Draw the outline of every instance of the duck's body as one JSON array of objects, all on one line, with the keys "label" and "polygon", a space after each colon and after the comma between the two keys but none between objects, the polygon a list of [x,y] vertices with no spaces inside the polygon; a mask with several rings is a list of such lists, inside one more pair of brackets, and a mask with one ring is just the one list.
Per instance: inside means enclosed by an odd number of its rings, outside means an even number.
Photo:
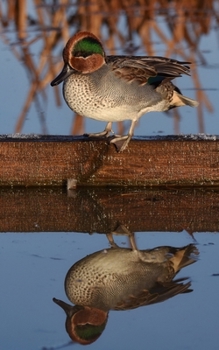
[{"label": "duck's body", "polygon": [[68,42],[63,52],[64,67],[59,76],[52,81],[51,85],[53,86],[58,84],[64,80],[63,89],[63,94],[66,102],[70,108],[80,115],[102,121],[108,122],[105,131],[96,135],[109,135],[112,127],[112,122],[131,120],[131,126],[128,135],[122,136],[117,136],[110,141],[116,144],[118,150],[123,151],[127,146],[133,134],[135,125],[138,120],[143,114],[153,111],[165,111],[175,107],[187,105],[194,107],[199,103],[182,95],[180,91],[176,86],[172,84],[171,80],[184,74],[189,75],[189,71],[188,62],[182,62],[162,57],[120,56],[106,56],[102,45],[98,38],[88,32],[81,32],[73,36]]},{"label": "duck's body", "polygon": [[183,267],[187,266],[195,261],[190,255],[196,250],[193,245],[182,248],[160,247],[150,250],[146,250],[142,251],[123,248],[113,248],[100,251],[90,255],[73,265],[66,275],[65,286],[66,293],[70,301],[75,304],[99,308],[103,310],[117,309],[129,309],[148,304],[165,300],[172,296],[187,290],[190,285],[189,282],[185,284],[172,281],[177,272]]},{"label": "duck's body", "polygon": [[[146,84],[141,86],[136,80],[128,84],[116,75],[112,69],[113,63],[108,57],[109,63],[103,66],[98,70],[92,73],[84,75],[77,73],[71,75],[64,81],[63,88],[63,93],[65,100],[69,107],[77,113],[85,117],[89,117],[101,121],[115,122],[127,120],[138,120],[144,113],[155,111],[165,111],[176,106],[184,105],[185,103],[176,90],[175,86],[169,81],[155,89],[152,85]],[[88,93],[92,90],[92,94]]]}]

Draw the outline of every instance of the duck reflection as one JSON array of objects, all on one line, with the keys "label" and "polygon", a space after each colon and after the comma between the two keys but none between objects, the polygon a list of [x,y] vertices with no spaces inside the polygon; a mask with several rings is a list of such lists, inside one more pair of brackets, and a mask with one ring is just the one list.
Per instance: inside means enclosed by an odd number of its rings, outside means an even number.
[{"label": "duck reflection", "polygon": [[136,308],[142,306],[164,301],[178,294],[193,291],[190,289],[191,283],[187,278],[177,279],[173,280],[177,273],[183,268],[195,262],[197,258],[198,252],[197,248],[191,244],[182,248],[178,248],[167,246],[162,246],[152,249],[142,250],[138,250],[135,242],[134,235],[130,234],[130,242],[131,248],[121,248],[116,245],[113,240],[112,235],[107,235],[111,244],[111,248],[102,250],[89,255],[75,263],[68,271],[65,280],[65,289],[68,299],[76,306],[72,306],[54,297],[53,301],[63,308],[66,314],[66,329],[71,339],[82,344],[89,344],[97,340],[105,328],[110,310],[127,310]]}]

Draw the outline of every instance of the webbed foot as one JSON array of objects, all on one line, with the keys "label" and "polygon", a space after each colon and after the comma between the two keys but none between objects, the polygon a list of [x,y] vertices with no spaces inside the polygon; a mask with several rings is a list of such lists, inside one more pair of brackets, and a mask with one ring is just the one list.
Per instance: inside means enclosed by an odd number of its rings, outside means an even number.
[{"label": "webbed foot", "polygon": [[111,138],[110,143],[114,144],[116,148],[117,152],[122,152],[127,148],[129,143],[131,139],[131,136],[130,135],[127,135],[123,136],[115,136],[112,140]]},{"label": "webbed foot", "polygon": [[104,136],[108,137],[112,132],[113,134],[112,126],[112,122],[111,122],[107,123],[107,124],[105,128],[102,132],[96,133],[84,134],[84,136],[91,137],[100,137]]}]

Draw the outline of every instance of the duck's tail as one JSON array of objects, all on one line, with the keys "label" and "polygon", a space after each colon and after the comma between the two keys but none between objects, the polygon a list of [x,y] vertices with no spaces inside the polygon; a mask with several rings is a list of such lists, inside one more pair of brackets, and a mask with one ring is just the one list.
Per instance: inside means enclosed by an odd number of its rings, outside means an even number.
[{"label": "duck's tail", "polygon": [[196,107],[200,104],[197,101],[187,97],[183,95],[182,94],[180,90],[176,87],[175,87],[171,102],[171,108],[183,106],[187,105],[191,107]]},{"label": "duck's tail", "polygon": [[174,270],[176,274],[180,269],[181,269],[195,262],[199,253],[197,248],[192,244],[189,245],[182,248],[178,248],[176,252],[174,254],[170,261],[172,261]]}]

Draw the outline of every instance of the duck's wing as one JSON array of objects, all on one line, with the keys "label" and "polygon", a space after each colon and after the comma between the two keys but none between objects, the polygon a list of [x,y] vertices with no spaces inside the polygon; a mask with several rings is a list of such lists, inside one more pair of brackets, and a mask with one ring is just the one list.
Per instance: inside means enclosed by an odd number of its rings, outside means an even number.
[{"label": "duck's wing", "polygon": [[190,67],[188,66],[191,62],[184,62],[176,60],[163,57],[155,56],[108,56],[106,59],[107,65],[108,63],[117,76],[129,82],[135,81],[142,85],[149,83],[159,82],[163,80],[171,80],[177,77],[179,77],[183,74],[190,75]]}]

